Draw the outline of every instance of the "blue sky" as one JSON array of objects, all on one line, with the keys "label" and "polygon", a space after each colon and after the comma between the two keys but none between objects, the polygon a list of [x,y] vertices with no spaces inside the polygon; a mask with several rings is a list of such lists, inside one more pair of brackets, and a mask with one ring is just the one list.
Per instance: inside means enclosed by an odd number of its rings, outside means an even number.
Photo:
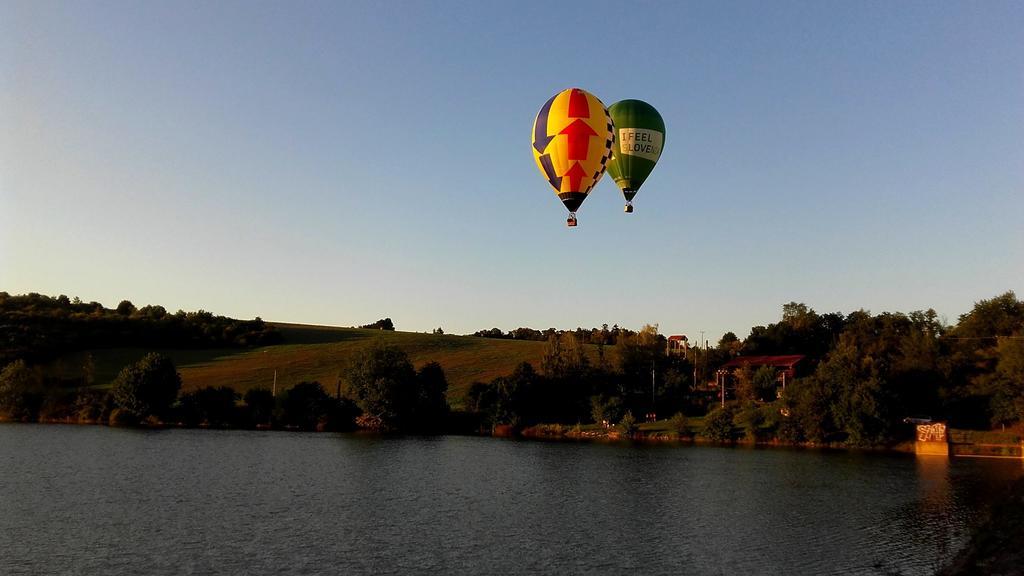
[{"label": "blue sky", "polygon": [[[464,333],[486,328],[659,324],[664,333],[746,334],[751,326],[776,321],[785,302],[802,301],[819,311],[908,311],[932,307],[951,322],[981,299],[1024,286],[1024,4],[1017,2],[516,2],[14,2],[0,6],[0,290],[78,296],[113,306],[122,300],[269,320],[351,325],[391,316],[400,330]],[[627,215],[611,178],[602,180],[579,212],[580,227],[566,229],[564,209],[532,162],[531,121],[547,97],[576,85],[611,103],[630,97],[658,107],[668,127],[664,154]]]}]

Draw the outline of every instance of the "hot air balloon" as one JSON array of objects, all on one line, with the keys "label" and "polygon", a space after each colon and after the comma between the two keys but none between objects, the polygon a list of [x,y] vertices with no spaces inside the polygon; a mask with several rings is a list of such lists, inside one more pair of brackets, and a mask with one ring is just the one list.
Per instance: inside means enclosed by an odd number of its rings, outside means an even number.
[{"label": "hot air balloon", "polygon": [[665,136],[665,126],[662,118],[655,108],[646,102],[631,99],[617,102],[609,108],[616,132],[616,143],[613,156],[608,165],[608,171],[621,190],[626,201],[624,212],[633,213],[632,200],[657,163],[662,153]]},{"label": "hot air balloon", "polygon": [[577,222],[575,213],[602,176],[611,157],[614,138],[613,124],[608,110],[597,97],[579,88],[569,88],[555,95],[542,106],[534,122],[532,144],[534,158],[538,168],[570,213],[566,225],[575,227]]}]

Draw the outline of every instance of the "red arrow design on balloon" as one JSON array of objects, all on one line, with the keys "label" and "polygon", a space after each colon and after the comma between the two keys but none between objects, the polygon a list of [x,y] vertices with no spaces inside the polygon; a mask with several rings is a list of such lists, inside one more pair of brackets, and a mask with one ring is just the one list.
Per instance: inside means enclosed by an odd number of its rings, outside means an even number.
[{"label": "red arrow design on balloon", "polygon": [[589,104],[586,95],[579,89],[573,89],[570,94],[570,97],[568,109],[568,116],[571,118],[590,118]]},{"label": "red arrow design on balloon", "polygon": [[583,169],[578,162],[573,164],[569,171],[563,174],[563,178],[568,177],[570,180],[570,192],[577,192],[581,191],[580,185],[583,178],[587,176],[587,174]]},{"label": "red arrow design on balloon", "polygon": [[598,134],[586,123],[582,120],[577,119],[558,133],[567,135],[568,143],[568,160],[586,160],[588,155],[588,150],[589,138]]}]

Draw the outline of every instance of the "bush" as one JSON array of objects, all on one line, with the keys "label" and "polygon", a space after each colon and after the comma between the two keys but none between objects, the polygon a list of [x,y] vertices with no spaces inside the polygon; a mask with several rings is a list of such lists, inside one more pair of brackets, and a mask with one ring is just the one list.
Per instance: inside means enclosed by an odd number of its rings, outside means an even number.
[{"label": "bush", "polygon": [[102,392],[94,390],[83,389],[79,390],[73,405],[73,414],[77,421],[82,423],[105,422],[109,420],[111,411],[113,410],[113,400],[110,392]]},{"label": "bush", "polygon": [[637,432],[638,426],[636,420],[631,411],[627,411],[619,423],[619,429],[624,435],[631,436]]},{"label": "bush", "polygon": [[68,420],[73,416],[75,395],[74,391],[69,391],[59,388],[53,388],[47,392],[41,403],[38,416],[40,420]]},{"label": "bush", "polygon": [[671,430],[681,437],[690,435],[689,422],[685,415],[682,412],[678,412],[670,418],[668,423]]},{"label": "bush", "polygon": [[243,400],[246,410],[246,415],[248,422],[251,426],[262,425],[268,425],[272,423],[273,413],[277,401],[269,390],[262,388],[254,388],[247,391],[244,396]]},{"label": "bush", "polygon": [[321,423],[327,421],[331,411],[332,398],[326,394],[319,382],[302,382],[289,390],[284,394],[281,403],[282,412],[281,419],[285,425],[292,426],[305,430],[315,430]]},{"label": "bush", "polygon": [[610,396],[596,395],[591,397],[591,416],[595,423],[614,422],[621,420],[624,415],[624,406],[621,398],[617,396]]},{"label": "bush", "polygon": [[732,422],[743,430],[745,438],[750,441],[756,441],[761,440],[764,436],[764,432],[761,427],[765,424],[765,416],[761,408],[754,404],[747,404],[740,410],[734,414]]},{"label": "bush", "polygon": [[236,403],[239,398],[239,394],[231,388],[224,386],[220,387],[208,387],[182,395],[180,413],[182,418],[188,425],[205,425],[213,427],[228,427],[234,425],[239,419]]},{"label": "bush", "polygon": [[0,415],[19,421],[31,421],[37,418],[42,399],[40,378],[37,372],[27,367],[26,363],[20,359],[7,365],[0,373]]},{"label": "bush", "polygon": [[417,397],[411,424],[412,428],[425,431],[434,430],[441,430],[449,412],[446,394],[448,385],[443,368],[436,362],[430,362],[417,371],[416,376]]},{"label": "bush", "polygon": [[112,426],[123,426],[136,424],[140,421],[136,416],[129,411],[121,408],[114,408],[110,413],[108,419],[108,424]]},{"label": "bush", "polygon": [[710,440],[720,442],[730,442],[734,440],[733,421],[733,411],[731,407],[727,407],[714,410],[705,417],[704,426],[701,435]]}]

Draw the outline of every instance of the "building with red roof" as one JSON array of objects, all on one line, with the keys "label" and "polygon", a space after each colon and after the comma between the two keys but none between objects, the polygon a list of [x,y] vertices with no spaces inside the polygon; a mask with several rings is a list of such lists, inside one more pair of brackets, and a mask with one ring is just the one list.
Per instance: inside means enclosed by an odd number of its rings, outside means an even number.
[{"label": "building with red roof", "polygon": [[792,382],[799,374],[804,355],[763,355],[759,356],[739,356],[723,364],[716,373],[716,380],[720,390],[724,390],[727,397],[730,390],[735,390],[736,381],[735,372],[742,368],[748,368],[753,371],[766,366],[776,370],[777,396],[781,396],[788,383]]}]

